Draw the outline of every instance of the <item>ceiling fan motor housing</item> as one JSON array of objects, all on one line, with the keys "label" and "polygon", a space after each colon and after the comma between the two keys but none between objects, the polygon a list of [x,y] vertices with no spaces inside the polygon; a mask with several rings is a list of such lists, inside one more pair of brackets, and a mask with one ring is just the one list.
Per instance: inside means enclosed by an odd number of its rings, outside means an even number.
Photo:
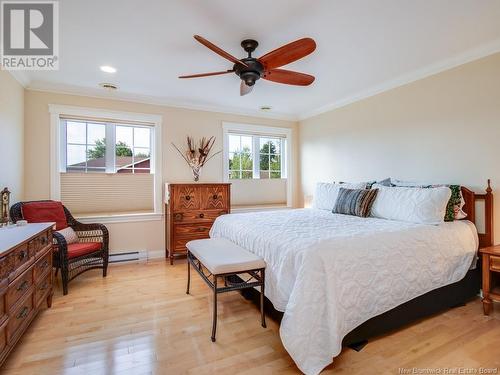
[{"label": "ceiling fan motor housing", "polygon": [[248,65],[246,66],[237,63],[233,67],[236,74],[245,82],[247,86],[253,86],[258,79],[260,79],[264,72],[264,66],[255,58],[250,57],[246,58],[240,60]]}]

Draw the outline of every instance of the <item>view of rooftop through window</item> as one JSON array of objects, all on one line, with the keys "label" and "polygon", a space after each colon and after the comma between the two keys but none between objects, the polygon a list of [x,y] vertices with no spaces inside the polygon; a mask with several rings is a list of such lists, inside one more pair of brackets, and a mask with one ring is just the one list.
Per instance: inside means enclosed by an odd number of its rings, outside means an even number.
[{"label": "view of rooftop through window", "polygon": [[[151,141],[151,128],[144,126],[137,126],[107,123],[75,121],[68,120],[65,122],[66,130],[66,171],[76,173],[100,172],[115,173],[150,173]],[[106,135],[112,135],[107,139]]]}]

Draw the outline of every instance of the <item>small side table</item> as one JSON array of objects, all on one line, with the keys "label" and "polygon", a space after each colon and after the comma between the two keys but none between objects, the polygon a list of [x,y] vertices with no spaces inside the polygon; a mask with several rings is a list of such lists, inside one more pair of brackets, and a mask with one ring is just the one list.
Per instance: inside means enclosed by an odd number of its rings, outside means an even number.
[{"label": "small side table", "polygon": [[488,316],[491,311],[492,305],[492,301],[500,302],[500,289],[498,288],[492,290],[492,284],[491,280],[493,271],[494,272],[500,273],[500,245],[498,245],[480,249],[480,253],[482,254],[482,280],[483,300],[482,298],[484,314]]}]

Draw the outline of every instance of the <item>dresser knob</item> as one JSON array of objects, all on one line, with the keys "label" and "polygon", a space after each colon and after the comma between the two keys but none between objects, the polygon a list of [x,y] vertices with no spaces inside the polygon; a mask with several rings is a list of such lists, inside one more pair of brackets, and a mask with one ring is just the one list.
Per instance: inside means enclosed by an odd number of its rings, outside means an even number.
[{"label": "dresser knob", "polygon": [[21,319],[25,318],[28,314],[29,308],[25,306],[25,308],[24,306],[22,310],[16,317],[17,319]]},{"label": "dresser knob", "polygon": [[218,195],[217,194],[213,194],[212,198],[214,199],[212,200],[217,200],[218,199]]},{"label": "dresser knob", "polygon": [[18,291],[22,291],[27,289],[29,285],[28,281],[24,280],[26,281],[24,281],[15,289]]},{"label": "dresser knob", "polygon": [[191,198],[189,195],[187,196],[185,196],[185,200],[189,201]]},{"label": "dresser knob", "polygon": [[174,220],[177,221],[181,221],[183,219],[183,215],[182,213],[178,213],[174,215]]},{"label": "dresser knob", "polygon": [[28,254],[26,250],[22,250],[19,254],[19,260],[24,260],[27,256]]},{"label": "dresser knob", "polygon": [[202,213],[200,213],[199,216],[200,218],[204,218],[204,214]]}]

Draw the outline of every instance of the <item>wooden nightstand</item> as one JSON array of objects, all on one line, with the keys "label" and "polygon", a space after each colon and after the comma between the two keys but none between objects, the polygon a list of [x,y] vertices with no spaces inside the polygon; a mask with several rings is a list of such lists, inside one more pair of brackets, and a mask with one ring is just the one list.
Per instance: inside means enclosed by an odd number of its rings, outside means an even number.
[{"label": "wooden nightstand", "polygon": [[499,287],[492,289],[492,273],[495,272],[500,273],[500,245],[498,245],[480,249],[480,253],[482,254],[482,280],[483,300],[482,298],[484,314],[489,315],[492,305],[492,300],[500,303],[500,289]]}]

